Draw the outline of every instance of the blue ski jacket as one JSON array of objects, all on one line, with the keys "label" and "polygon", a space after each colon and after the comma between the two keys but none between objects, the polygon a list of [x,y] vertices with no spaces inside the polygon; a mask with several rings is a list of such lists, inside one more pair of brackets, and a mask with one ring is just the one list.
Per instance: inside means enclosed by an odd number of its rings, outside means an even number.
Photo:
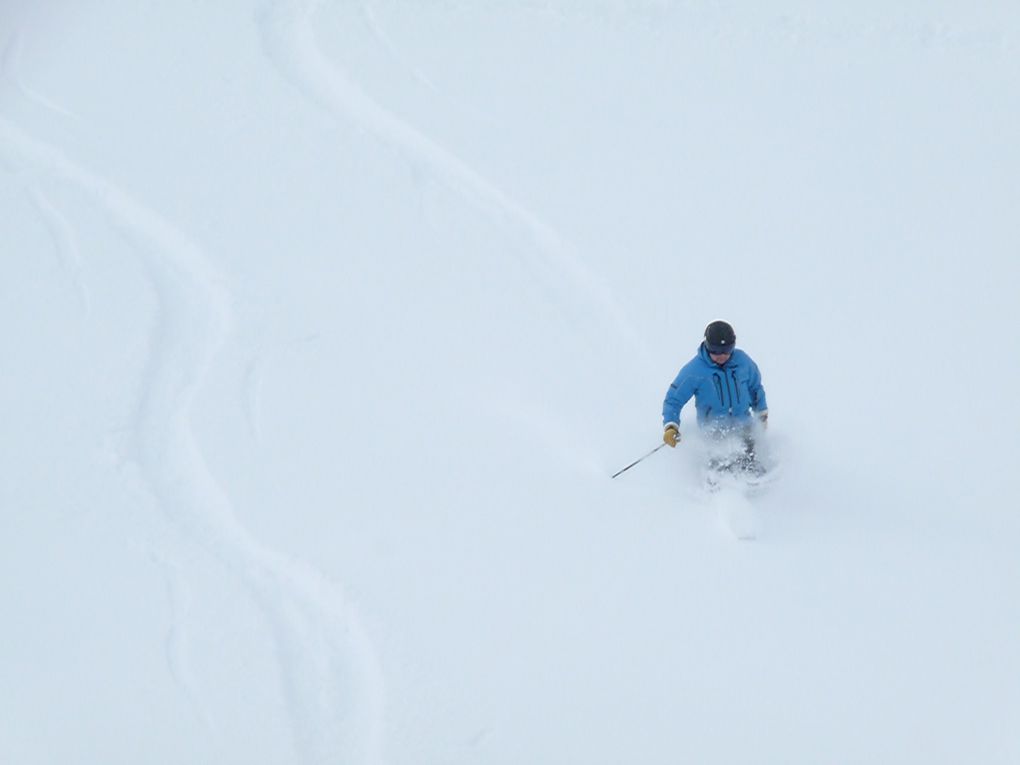
[{"label": "blue ski jacket", "polygon": [[712,361],[703,342],[696,356],[681,369],[667,391],[663,405],[663,424],[680,424],[680,410],[694,396],[699,427],[723,430],[749,423],[753,412],[757,414],[767,411],[767,402],[758,367],[748,355],[736,348],[725,364],[720,366]]}]

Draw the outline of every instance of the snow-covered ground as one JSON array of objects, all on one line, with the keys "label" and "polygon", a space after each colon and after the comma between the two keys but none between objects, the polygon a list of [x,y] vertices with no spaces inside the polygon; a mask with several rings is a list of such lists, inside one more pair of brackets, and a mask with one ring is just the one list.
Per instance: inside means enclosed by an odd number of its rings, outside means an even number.
[{"label": "snow-covered ground", "polygon": [[[1008,2],[665,2],[661,0],[355,1],[6,0],[0,13],[0,762],[16,764],[113,763],[1020,763],[1020,520],[1016,472],[1020,459],[1020,7]],[[758,539],[739,542],[693,478],[695,433],[610,482],[609,475],[659,443],[661,396],[711,320],[726,318],[763,371],[782,476],[752,503]]]}]

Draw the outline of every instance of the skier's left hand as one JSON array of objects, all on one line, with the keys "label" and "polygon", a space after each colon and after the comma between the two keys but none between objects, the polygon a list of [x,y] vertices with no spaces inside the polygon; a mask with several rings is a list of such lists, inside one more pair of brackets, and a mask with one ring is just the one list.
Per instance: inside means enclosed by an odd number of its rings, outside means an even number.
[{"label": "skier's left hand", "polygon": [[765,410],[758,413],[758,418],[760,422],[763,429],[767,429],[768,423],[768,410]]}]

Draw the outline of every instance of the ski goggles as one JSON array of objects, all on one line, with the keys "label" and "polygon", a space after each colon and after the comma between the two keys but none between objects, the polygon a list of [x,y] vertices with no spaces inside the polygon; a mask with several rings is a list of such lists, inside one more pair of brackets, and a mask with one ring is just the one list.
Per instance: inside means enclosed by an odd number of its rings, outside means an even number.
[{"label": "ski goggles", "polygon": [[733,351],[733,346],[714,346],[706,343],[706,347],[709,353],[713,355],[730,355]]}]

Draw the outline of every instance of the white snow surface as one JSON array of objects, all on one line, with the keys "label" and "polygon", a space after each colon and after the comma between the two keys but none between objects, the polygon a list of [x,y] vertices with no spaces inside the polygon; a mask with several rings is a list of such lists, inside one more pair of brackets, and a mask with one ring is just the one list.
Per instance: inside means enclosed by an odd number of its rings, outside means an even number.
[{"label": "white snow surface", "polygon": [[[436,763],[1002,763],[1020,763],[1020,518],[1016,474],[1020,459],[1020,7],[1016,3],[594,0],[351,0],[151,0],[6,0],[0,21],[0,762],[31,765],[78,763]],[[661,397],[711,319],[727,319],[762,370],[770,404],[769,447],[783,459],[780,477],[752,497],[700,491],[691,410],[684,410],[684,440],[611,481],[608,476],[659,443]]]}]

